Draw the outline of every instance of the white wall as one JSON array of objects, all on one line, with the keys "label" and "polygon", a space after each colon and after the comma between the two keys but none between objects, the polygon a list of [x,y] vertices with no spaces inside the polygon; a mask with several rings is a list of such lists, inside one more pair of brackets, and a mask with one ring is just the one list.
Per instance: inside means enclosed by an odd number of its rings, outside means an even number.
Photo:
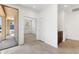
[{"label": "white wall", "polygon": [[32,33],[35,34],[36,34],[36,20],[38,19],[32,19]]},{"label": "white wall", "polygon": [[65,21],[66,23],[65,22],[66,28],[66,38],[68,39],[79,40],[79,11],[74,12],[66,13],[67,14],[66,17]]},{"label": "white wall", "polygon": [[59,4],[58,6],[58,31],[63,31],[63,27],[65,26],[63,26],[64,22],[64,8],[63,10]]},{"label": "white wall", "polygon": [[26,20],[25,16],[36,17],[37,17],[35,12],[34,11],[27,8],[23,7],[19,5],[9,5],[7,6],[12,6],[12,7],[20,9],[19,10],[19,38],[18,42],[19,40],[19,45],[24,44],[24,30],[25,20]]},{"label": "white wall", "polygon": [[38,27],[38,33],[39,33],[37,38],[52,46],[57,48],[58,47],[57,44],[57,13],[58,9],[57,11],[57,5],[52,5],[46,9],[42,12],[41,11],[40,15],[41,18],[39,18],[38,22],[39,21],[38,25],[39,29]]}]

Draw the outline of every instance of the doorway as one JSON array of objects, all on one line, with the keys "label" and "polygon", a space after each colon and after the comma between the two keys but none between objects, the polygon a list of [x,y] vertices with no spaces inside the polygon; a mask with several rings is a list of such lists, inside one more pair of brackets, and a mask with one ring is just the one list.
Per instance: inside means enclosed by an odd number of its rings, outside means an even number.
[{"label": "doorway", "polygon": [[18,16],[19,10],[13,7],[8,6],[4,5],[0,5],[0,17],[1,15],[0,20],[0,45],[3,47],[0,47],[0,50],[12,47],[18,45],[18,35],[19,31],[18,24]]},{"label": "doorway", "polygon": [[38,30],[36,30],[37,26],[36,28],[37,20],[36,22],[37,18],[29,17],[26,16],[25,18],[25,22],[24,33],[24,37],[25,41],[23,42],[27,43],[25,42],[30,42],[34,40],[36,40],[36,35],[37,35],[36,31]]}]

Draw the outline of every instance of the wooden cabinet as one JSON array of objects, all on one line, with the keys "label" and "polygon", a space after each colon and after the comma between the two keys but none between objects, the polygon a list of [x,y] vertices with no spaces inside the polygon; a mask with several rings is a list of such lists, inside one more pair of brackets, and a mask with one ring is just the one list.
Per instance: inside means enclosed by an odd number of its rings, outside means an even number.
[{"label": "wooden cabinet", "polygon": [[58,31],[58,46],[63,40],[63,31]]}]

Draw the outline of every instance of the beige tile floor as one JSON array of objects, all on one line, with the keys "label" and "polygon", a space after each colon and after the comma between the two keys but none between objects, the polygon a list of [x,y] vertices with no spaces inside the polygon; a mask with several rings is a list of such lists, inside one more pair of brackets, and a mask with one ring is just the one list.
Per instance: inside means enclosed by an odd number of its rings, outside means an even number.
[{"label": "beige tile floor", "polygon": [[79,48],[54,48],[51,46],[41,41],[36,40],[34,35],[30,34],[26,35],[25,36],[25,44],[20,46],[18,46],[8,49],[1,51],[2,54],[78,54],[79,52]]}]

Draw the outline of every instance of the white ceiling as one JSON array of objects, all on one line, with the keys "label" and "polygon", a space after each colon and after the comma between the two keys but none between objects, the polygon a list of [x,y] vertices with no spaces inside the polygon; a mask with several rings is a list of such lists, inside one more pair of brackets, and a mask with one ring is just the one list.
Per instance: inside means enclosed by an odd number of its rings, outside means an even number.
[{"label": "white ceiling", "polygon": [[[29,8],[37,12],[40,12],[47,8],[51,5],[53,4],[19,4],[24,7]],[[61,9],[58,10],[62,10],[60,11],[65,10],[69,12],[73,9],[75,8],[79,8],[79,4],[59,4],[59,8]]]},{"label": "white ceiling", "polygon": [[41,12],[42,11],[51,5],[52,4],[22,4],[20,5],[31,9],[37,12]]},{"label": "white ceiling", "polygon": [[69,13],[70,11],[71,13],[73,9],[79,8],[79,4],[59,4],[59,11],[63,11],[63,10]]}]

